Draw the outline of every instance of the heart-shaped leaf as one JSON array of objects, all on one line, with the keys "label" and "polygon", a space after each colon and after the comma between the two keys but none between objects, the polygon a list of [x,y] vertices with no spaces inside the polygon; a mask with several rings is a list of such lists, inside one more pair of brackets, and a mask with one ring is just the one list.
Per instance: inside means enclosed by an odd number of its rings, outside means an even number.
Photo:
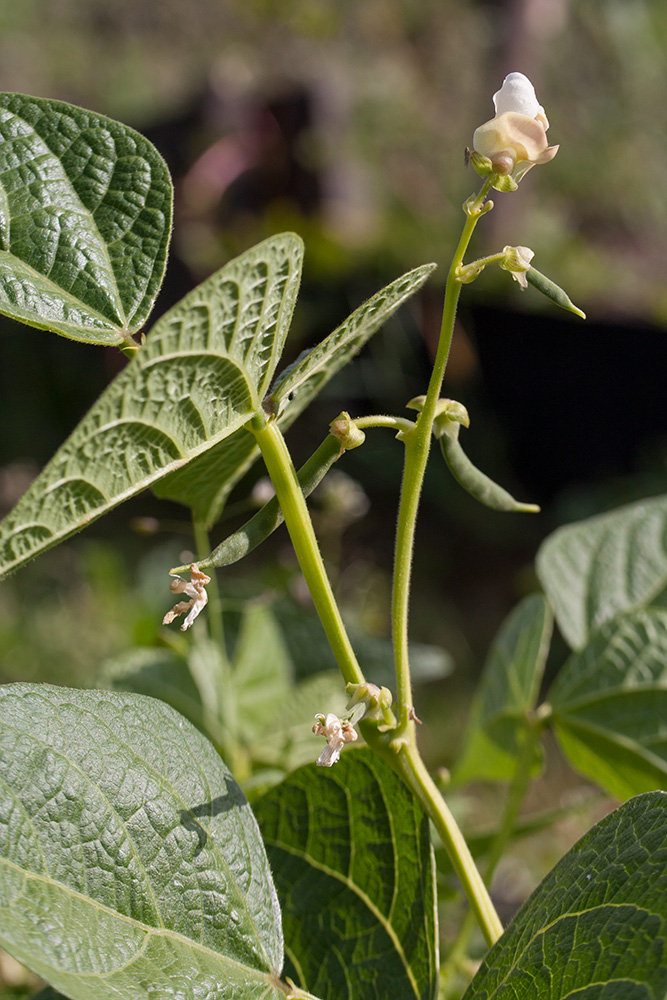
[{"label": "heart-shaped leaf", "polygon": [[462,1000],[515,1000],[529,998],[545,1000],[663,1000],[667,990],[667,795],[652,791],[630,801],[601,821],[567,853],[537,888],[483,962]]},{"label": "heart-shaped leaf", "polygon": [[126,342],[144,326],[162,282],[171,227],[172,185],[167,166],[153,146],[134,130],[100,115],[62,102],[5,92],[0,99],[0,312],[28,324],[88,343],[112,345]]},{"label": "heart-shaped leaf", "polygon": [[0,576],[5,575],[167,474],[183,465],[235,432],[257,412],[284,345],[298,289],[303,249],[301,241],[291,233],[269,239],[233,261],[194,290],[157,322],[142,348],[98,400],[0,526]]},{"label": "heart-shaped leaf", "polygon": [[0,688],[0,869],[0,945],[73,1000],[137,1000],[157,996],[182,1000],[237,998],[285,999],[278,985],[283,948],[279,909],[263,845],[249,805],[224,763],[203,736],[168,706],[144,696],[19,684]]},{"label": "heart-shaped leaf", "polygon": [[438,957],[433,858],[427,817],[416,799],[391,769],[367,748],[345,753],[332,770],[307,764],[263,796],[255,805],[284,913],[288,974],[311,993],[340,1000],[384,1000],[388,997],[431,999],[437,993]]},{"label": "heart-shaped leaf", "polygon": [[586,643],[590,633],[616,613],[651,604],[665,604],[667,584],[667,496],[647,499],[558,529],[542,545],[537,557],[537,569],[540,580],[554,608],[556,619],[563,636],[573,648],[578,649]]},{"label": "heart-shaped leaf", "polygon": [[[334,331],[296,364],[288,368],[279,378],[271,393],[269,405],[280,413],[279,422],[284,433],[322,388],[363,346],[388,318],[424,284],[435,265],[427,264],[405,274],[377,293],[356,310]],[[171,474],[154,487],[154,492],[159,496],[178,501],[192,507],[197,517],[210,527],[218,520],[229,492],[259,456],[259,450],[252,438],[242,432],[226,440],[223,445],[211,450],[183,469]]]},{"label": "heart-shaped leaf", "polygon": [[571,655],[557,678],[549,694],[557,735],[572,764],[578,769],[618,798],[626,798],[644,791],[667,786],[667,611],[647,609],[617,616],[605,623],[591,638],[583,650]]},{"label": "heart-shaped leaf", "polygon": [[526,727],[526,716],[535,706],[551,637],[552,619],[547,603],[541,595],[531,595],[523,600],[514,610],[503,625],[491,648],[473,704],[468,732],[462,756],[456,767],[454,778],[457,782],[474,779],[509,780],[514,774]]}]

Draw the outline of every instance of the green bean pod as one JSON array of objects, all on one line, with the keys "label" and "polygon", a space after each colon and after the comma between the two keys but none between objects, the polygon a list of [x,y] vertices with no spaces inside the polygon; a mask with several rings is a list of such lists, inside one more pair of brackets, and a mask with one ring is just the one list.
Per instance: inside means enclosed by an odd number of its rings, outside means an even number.
[{"label": "green bean pod", "polygon": [[[200,569],[228,566],[240,560],[255,548],[283,523],[284,519],[278,500],[274,496],[251,518],[240,528],[217,546],[209,556],[196,562]],[[318,486],[327,472],[342,452],[341,441],[330,434],[311,457],[301,468],[297,474],[302,491],[306,497]],[[182,573],[189,569],[189,565],[172,569],[170,573]]]},{"label": "green bean pod", "polygon": [[569,297],[562,288],[531,266],[525,273],[526,280],[555,304],[575,314],[584,319],[586,318],[585,313],[573,304]]},{"label": "green bean pod", "polygon": [[439,438],[442,454],[453,476],[468,493],[487,507],[498,511],[521,512],[540,512],[539,506],[517,501],[504,489],[478,469],[474,465],[464,453],[458,440],[459,425],[453,425]]}]

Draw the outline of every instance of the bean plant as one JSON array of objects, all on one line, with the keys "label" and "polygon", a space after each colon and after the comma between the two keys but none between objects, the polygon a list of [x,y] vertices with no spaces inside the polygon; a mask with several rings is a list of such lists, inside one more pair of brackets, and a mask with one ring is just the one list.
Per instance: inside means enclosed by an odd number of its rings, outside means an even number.
[{"label": "bean plant", "polygon": [[[496,115],[476,130],[467,157],[482,184],[463,204],[464,226],[445,280],[441,332],[428,387],[397,415],[334,413],[322,444],[297,472],[284,434],[322,388],[434,273],[434,264],[419,265],[376,293],[326,338],[277,375],[299,290],[304,244],[294,233],[276,234],[223,266],[144,332],[165,270],[172,215],[172,184],[164,161],[144,138],[126,126],[68,104],[16,94],[0,94],[0,311],[11,318],[74,340],[119,349],[128,361],[0,525],[0,572],[6,576],[145,489],[191,510],[198,558],[164,571],[176,601],[163,629],[183,629],[180,661],[171,648],[137,650],[144,666],[187,670],[196,713],[139,692],[139,681],[82,690],[23,682],[0,687],[0,945],[49,984],[42,995],[85,1000],[275,1000],[316,996],[324,1000],[427,1000],[434,997],[653,1000],[667,996],[667,646],[667,497],[656,497],[555,531],[536,558],[541,590],[524,598],[505,621],[488,655],[450,788],[475,780],[500,783],[504,805],[488,838],[466,841],[448,803],[449,793],[423,763],[413,685],[415,654],[408,627],[415,529],[424,476],[434,440],[453,476],[475,501],[497,511],[536,513],[470,463],[458,437],[471,421],[462,403],[441,396],[461,287],[496,265],[580,318],[584,316],[558,286],[532,266],[533,250],[517,245],[465,262],[476,225],[493,207],[492,192],[509,197],[533,166],[548,164],[559,148],[548,144],[546,116],[527,77],[512,72],[494,98]],[[394,681],[386,687],[370,674],[356,636],[348,634],[315,534],[307,498],[335,464],[389,430],[404,456],[395,541],[391,609]],[[221,632],[215,574],[259,546],[283,521],[341,676],[308,721],[310,763],[274,774],[250,805],[239,782],[253,772],[246,754],[275,762],[287,724],[308,701],[284,684],[282,635],[269,605],[249,604],[233,651]],[[496,865],[525,824],[521,804],[540,767],[545,735],[552,734],[575,769],[621,803],[560,859],[505,928],[488,891]],[[213,548],[208,541],[232,490],[261,457],[276,493],[244,526]],[[546,692],[542,683],[554,616],[569,651]],[[438,894],[460,913],[456,938],[439,943]],[[469,959],[480,931],[486,951],[476,969]]]}]

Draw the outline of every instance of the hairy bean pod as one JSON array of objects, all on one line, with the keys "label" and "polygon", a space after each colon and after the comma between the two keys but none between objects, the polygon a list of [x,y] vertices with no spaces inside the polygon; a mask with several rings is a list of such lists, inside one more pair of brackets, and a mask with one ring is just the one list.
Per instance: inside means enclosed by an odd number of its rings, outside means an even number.
[{"label": "hairy bean pod", "polygon": [[443,456],[453,476],[469,494],[489,508],[500,511],[523,512],[539,512],[539,506],[516,501],[510,493],[496,483],[477,468],[464,453],[458,440],[458,435],[452,436],[445,432],[440,438],[440,445]]},{"label": "hairy bean pod", "polygon": [[[277,499],[273,497],[251,518],[245,524],[216,547],[209,556],[196,562],[200,569],[228,566],[240,560],[262,542],[277,528],[283,523],[284,518]],[[306,498],[318,486],[331,466],[341,454],[341,441],[329,434],[322,444],[297,473],[300,486]],[[175,572],[183,572],[184,568],[179,567]]]},{"label": "hairy bean pod", "polygon": [[585,319],[585,313],[573,304],[569,297],[563,289],[533,267],[531,266],[525,273],[526,280],[553,302],[557,305]]}]

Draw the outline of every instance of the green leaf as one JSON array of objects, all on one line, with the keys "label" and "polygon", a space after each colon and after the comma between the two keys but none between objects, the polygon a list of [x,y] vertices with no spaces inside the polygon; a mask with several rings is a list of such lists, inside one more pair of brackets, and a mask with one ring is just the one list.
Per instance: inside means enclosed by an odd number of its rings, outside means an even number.
[{"label": "green leaf", "polygon": [[0,945],[74,1000],[132,1000],[152,996],[188,1000],[235,998],[285,999],[276,982],[282,965],[282,938],[278,905],[263,845],[249,805],[223,762],[202,735],[169,707],[143,696],[18,684],[0,689],[2,755],[0,759]]},{"label": "green leaf", "polygon": [[137,354],[103,394],[0,526],[0,578],[83,527],[93,520],[234,433],[257,412],[282,350],[298,289],[302,256],[302,242],[290,233],[267,240],[222,268],[160,319]]},{"label": "green leaf", "polygon": [[557,678],[549,695],[558,737],[571,762],[575,767],[618,798],[627,798],[638,793],[667,786],[667,611],[648,609],[617,616],[604,624],[581,651],[572,654]]},{"label": "green leaf", "polygon": [[[380,291],[351,314],[342,324],[303,359],[282,373],[272,391],[269,402],[280,415],[279,422],[284,433],[323,387],[363,346],[406,300],[422,286],[436,265],[428,264],[407,273]],[[239,432],[198,459],[186,468],[167,477],[154,490],[157,495],[180,502],[192,507],[197,517],[210,528],[219,518],[229,493],[259,456],[259,449],[245,432]]]},{"label": "green leaf", "polygon": [[260,453],[254,437],[244,429],[240,429],[218,444],[195,458],[191,463],[167,475],[151,488],[156,496],[178,502],[190,507],[195,517],[210,530],[220,517],[230,492],[257,460]]},{"label": "green leaf", "polygon": [[[431,999],[437,993],[438,959],[433,860],[428,821],[418,802],[391,769],[367,748],[346,752],[332,769],[317,768],[313,763],[298,770],[260,799],[255,806],[283,908],[288,974],[310,992],[339,1000],[385,1000],[390,997]],[[313,754],[321,749],[313,737]]]},{"label": "green leaf", "polygon": [[644,500],[558,529],[542,544],[537,557],[538,576],[553,606],[559,627],[567,642],[575,649],[583,647],[591,632],[618,612],[656,603],[665,604],[667,586],[667,495]]},{"label": "green leaf", "polygon": [[288,696],[292,674],[292,664],[279,627],[269,607],[260,602],[248,604],[245,609],[237,642],[232,666],[235,686],[239,729],[247,743],[264,735]]},{"label": "green leaf", "polygon": [[294,396],[296,405],[287,408],[293,412],[301,412],[335,373],[352,359],[369,339],[398,308],[421,287],[435,268],[436,264],[425,264],[403,275],[374,295],[355,311],[333,332],[312,350],[301,360],[279,376],[272,390],[270,398],[277,410],[282,410],[285,404]]},{"label": "green leaf", "polygon": [[24,323],[88,343],[114,345],[126,342],[145,325],[163,278],[171,226],[172,186],[167,166],[153,146],[134,130],[100,115],[61,102],[5,92],[0,99],[0,312]]},{"label": "green leaf", "polygon": [[479,779],[502,781],[512,779],[526,733],[526,717],[535,707],[551,637],[552,621],[549,608],[542,595],[530,595],[517,606],[504,623],[491,648],[473,704],[463,753],[454,773],[454,780],[458,782]]},{"label": "green leaf", "polygon": [[547,1000],[664,1000],[667,989],[667,795],[654,791],[635,798],[602,820],[567,853],[537,888],[483,962],[462,1000],[516,1000],[527,997]]},{"label": "green leaf", "polygon": [[167,703],[199,728],[204,729],[204,714],[200,694],[185,658],[174,651],[166,648],[146,647],[134,647],[105,661],[101,668],[100,685],[118,691],[130,691],[155,698]]}]

